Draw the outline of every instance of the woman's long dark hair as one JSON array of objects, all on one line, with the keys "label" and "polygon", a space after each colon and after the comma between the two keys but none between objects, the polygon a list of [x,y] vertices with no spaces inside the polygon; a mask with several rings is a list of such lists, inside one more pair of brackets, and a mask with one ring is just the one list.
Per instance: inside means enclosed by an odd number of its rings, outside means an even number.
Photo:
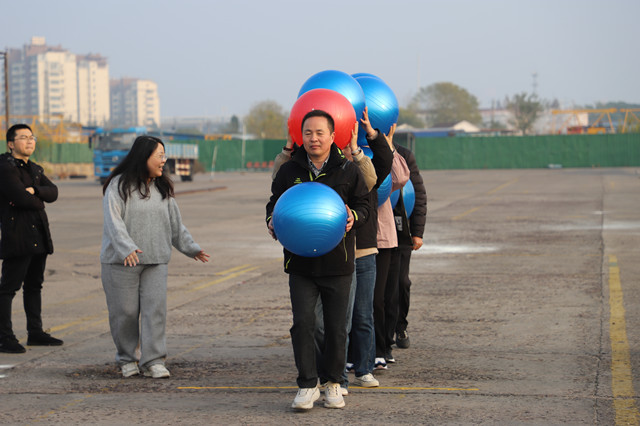
[{"label": "woman's long dark hair", "polygon": [[[103,196],[112,179],[121,174],[118,186],[119,193],[125,202],[135,189],[139,193],[141,198],[146,198],[150,196],[149,179],[149,174],[147,162],[160,143],[164,148],[164,143],[158,138],[144,135],[136,138],[130,151],[124,159],[111,173],[103,186]],[[165,167],[162,176],[154,179],[153,183],[161,194],[163,199],[174,196],[174,189],[173,184]]]}]

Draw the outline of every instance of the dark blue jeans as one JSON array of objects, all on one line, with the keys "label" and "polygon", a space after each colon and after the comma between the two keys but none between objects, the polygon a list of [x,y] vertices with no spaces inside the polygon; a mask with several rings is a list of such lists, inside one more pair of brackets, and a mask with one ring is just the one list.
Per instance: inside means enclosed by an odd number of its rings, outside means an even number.
[{"label": "dark blue jeans", "polygon": [[356,259],[356,272],[357,280],[351,330],[349,340],[349,352],[348,361],[354,364],[355,374],[358,377],[372,372],[374,367],[375,353],[375,336],[373,312],[373,304],[376,274],[376,255],[374,254]]},{"label": "dark blue jeans", "polygon": [[320,296],[323,307],[324,327],[324,342],[321,348],[322,356],[320,363],[320,368],[326,375],[328,381],[342,384],[345,365],[347,331],[346,324],[348,304],[352,278],[352,274],[348,275],[320,277],[312,277],[290,274],[289,279],[290,294],[293,316],[293,325],[290,330],[295,360],[298,373],[297,383],[300,388],[312,388],[316,386],[318,378],[316,362],[316,346],[314,337],[316,326],[316,305]]}]

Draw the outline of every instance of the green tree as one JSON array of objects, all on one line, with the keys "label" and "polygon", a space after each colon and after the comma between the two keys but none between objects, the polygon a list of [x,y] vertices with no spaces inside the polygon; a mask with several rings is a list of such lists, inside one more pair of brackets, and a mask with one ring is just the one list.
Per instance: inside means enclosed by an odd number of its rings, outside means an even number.
[{"label": "green tree", "polygon": [[247,132],[255,135],[261,138],[268,139],[282,139],[286,138],[285,130],[286,128],[286,117],[281,106],[274,101],[268,100],[257,103],[253,106],[244,120]]},{"label": "green tree", "polygon": [[405,108],[400,107],[399,110],[398,125],[407,124],[415,128],[421,128],[425,127],[425,123],[423,119],[419,116],[418,111],[418,105],[414,102],[412,102]]},{"label": "green tree", "polygon": [[414,102],[418,105],[420,109],[426,113],[427,120],[427,124],[431,126],[439,124],[460,122],[459,121],[466,120],[474,124],[481,124],[481,116],[479,112],[479,104],[477,98],[469,93],[467,90],[449,82],[439,82],[426,87],[421,88],[414,98]]},{"label": "green tree", "polygon": [[202,133],[198,128],[192,127],[180,127],[175,130],[175,133],[191,135],[202,135]]},{"label": "green tree", "polygon": [[233,115],[228,123],[225,123],[223,127],[222,125],[221,131],[224,133],[233,134],[235,133],[239,133],[240,129],[240,127],[239,118],[235,115]]},{"label": "green tree", "polygon": [[541,102],[540,102],[535,94],[528,94],[524,92],[514,95],[510,100],[508,97],[505,99],[506,109],[510,111],[513,115],[511,123],[513,125],[525,135],[531,130],[535,122],[544,108]]}]

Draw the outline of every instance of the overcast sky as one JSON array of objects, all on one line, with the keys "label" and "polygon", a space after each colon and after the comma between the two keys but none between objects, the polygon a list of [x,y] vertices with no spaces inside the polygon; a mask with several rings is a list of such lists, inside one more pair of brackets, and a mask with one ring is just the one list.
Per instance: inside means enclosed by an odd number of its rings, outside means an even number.
[{"label": "overcast sky", "polygon": [[612,101],[640,103],[640,22],[640,0],[337,0],[186,0],[174,1],[152,0],[40,0],[30,1],[1,0],[0,48],[21,48],[34,36],[44,36],[48,45],[60,45],[75,54],[97,53],[108,58],[111,78],[132,77],[158,82],[162,116],[245,115],[257,101],[275,100],[287,111],[291,108],[303,83],[312,75],[325,69],[337,69],[349,73],[366,72],[378,75],[393,89],[403,107],[420,88],[445,80],[462,87],[477,97],[482,108],[519,92],[532,92],[536,72],[538,95],[545,100],[557,99],[566,107]]}]

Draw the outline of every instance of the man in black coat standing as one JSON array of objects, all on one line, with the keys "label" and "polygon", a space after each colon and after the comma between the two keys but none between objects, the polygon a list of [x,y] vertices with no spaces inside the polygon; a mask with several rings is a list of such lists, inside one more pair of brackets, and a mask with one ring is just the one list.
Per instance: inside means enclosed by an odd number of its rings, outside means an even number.
[{"label": "man in black coat standing", "polygon": [[355,265],[355,230],[363,225],[371,214],[366,183],[358,167],[347,159],[334,142],[335,134],[335,123],[330,114],[320,110],[311,110],[302,120],[302,146],[279,169],[272,183],[270,199],[266,207],[266,219],[269,233],[277,239],[272,223],[274,207],[279,198],[286,190],[299,183],[314,181],[325,184],[335,190],[344,202],[348,217],[343,240],[330,252],[318,257],[305,257],[294,254],[284,248],[284,268],[289,277],[290,296],[293,316],[293,325],[290,330],[295,361],[298,372],[297,382],[299,389],[292,405],[293,409],[299,411],[310,410],[320,396],[314,337],[316,313],[315,308],[319,296],[323,304],[324,334],[325,341],[322,356],[322,369],[326,375],[325,396],[324,406],[328,408],[341,408],[345,405],[341,388],[345,366],[348,302]]},{"label": "man in black coat standing", "polygon": [[0,352],[13,353],[23,353],[27,351],[14,336],[11,319],[12,303],[14,296],[22,287],[28,334],[27,345],[48,346],[57,346],[63,344],[62,340],[57,339],[44,332],[41,317],[41,294],[47,255],[53,253],[53,246],[44,204],[56,201],[59,189],[44,175],[44,169],[29,159],[35,150],[36,138],[28,124],[16,124],[7,131],[6,137],[8,152],[0,155],[0,217],[1,224],[0,245],[0,259],[3,259],[0,283]]}]

